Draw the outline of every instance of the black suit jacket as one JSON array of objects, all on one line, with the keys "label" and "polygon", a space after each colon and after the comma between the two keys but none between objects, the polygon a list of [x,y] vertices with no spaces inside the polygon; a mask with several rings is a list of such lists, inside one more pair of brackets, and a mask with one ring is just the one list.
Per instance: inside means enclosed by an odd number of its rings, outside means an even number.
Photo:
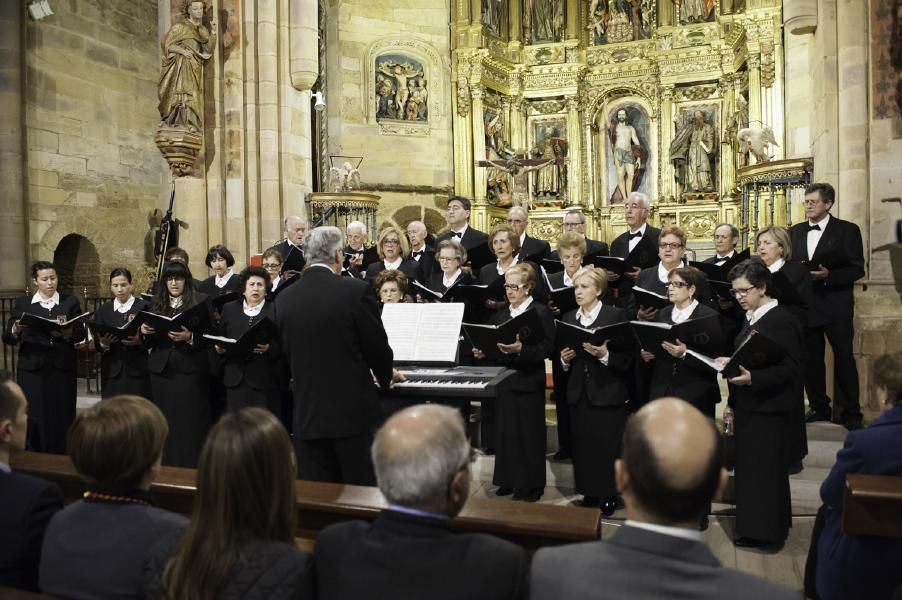
[{"label": "black suit jacket", "polygon": [[521,261],[531,257],[538,261],[549,256],[551,252],[550,245],[546,241],[531,237],[526,235],[520,249],[519,254]]},{"label": "black suit jacket", "polygon": [[[276,244],[270,248],[278,251],[284,261],[286,260],[291,250],[294,246],[289,243],[287,239],[283,239],[283,240]],[[283,261],[283,271],[285,270],[285,266]],[[302,253],[304,248],[301,248]]]},{"label": "black suit jacket", "polygon": [[[567,391],[567,396],[569,404],[577,404],[584,391],[589,402],[596,406],[619,406],[629,402],[628,377],[634,358],[632,353],[618,350],[610,350],[607,365],[602,364],[599,360],[579,350],[575,348],[577,355],[570,364]],[[595,321],[590,327],[595,328],[629,320],[626,312],[619,308],[603,305]],[[577,319],[578,309],[565,314],[562,320],[566,323],[581,326]],[[560,360],[559,354],[553,359]]]},{"label": "black suit jacket", "polygon": [[55,337],[51,344],[51,337],[40,333],[26,330],[15,336],[11,333],[12,326],[25,312],[46,318],[65,316],[66,320],[79,316],[82,312],[77,297],[60,294],[59,303],[50,310],[45,309],[38,303],[31,303],[32,296],[21,296],[16,299],[4,332],[3,341],[9,344],[19,344],[18,359],[18,368],[25,371],[36,371],[48,365],[60,371],[73,371],[75,367],[74,343],[83,340],[85,336],[84,329],[79,327],[73,330],[72,337],[68,342]]},{"label": "black suit jacket", "polygon": [[345,246],[343,249],[346,259],[348,254],[363,254],[363,260],[360,267],[351,269],[352,274],[355,276],[362,276],[371,264],[379,262],[381,260],[379,256],[377,248],[374,246],[365,247],[361,250],[354,250],[349,246]]},{"label": "black suit jacket", "polygon": [[316,566],[317,596],[320,600],[412,600],[422,598],[433,600],[504,600],[525,597],[527,565],[523,549],[506,541],[482,534],[456,534],[450,530],[448,522],[386,510],[371,524],[360,521],[348,521],[329,526],[322,531],[317,538],[314,560]]},{"label": "black suit jacket", "polygon": [[393,354],[380,318],[378,306],[370,284],[353,278],[339,277],[322,266],[310,265],[299,280],[276,298],[276,314],[284,352],[294,379],[294,432],[297,439],[309,440],[348,437],[369,433],[377,427],[381,419],[379,399],[373,380],[373,373],[383,387],[388,387],[392,374]]},{"label": "black suit jacket", "polygon": [[[407,277],[409,281],[416,280],[421,282],[425,281],[419,262],[411,258],[403,258],[398,270],[403,272]],[[380,260],[371,264],[366,268],[365,279],[371,284],[375,279],[385,268],[384,260]]]},{"label": "black suit jacket", "polygon": [[794,258],[798,260],[808,262],[813,270],[823,262],[827,254],[836,254],[840,262],[834,265],[825,265],[830,271],[826,280],[812,282],[809,315],[809,326],[820,326],[838,319],[852,319],[854,303],[853,283],[865,276],[865,266],[861,233],[857,224],[831,216],[816,247],[814,257],[808,256],[807,243],[808,225],[807,221],[794,225],[790,230]]},{"label": "black suit jacket", "polygon": [[[471,226],[468,226],[461,239],[461,244],[465,249],[469,250],[480,244],[486,244],[488,241],[488,236],[486,233],[476,229]],[[437,249],[441,242],[452,238],[450,230],[443,233],[436,238],[435,246]]]},{"label": "black suit jacket", "polygon": [[[202,331],[195,331],[192,344],[172,341],[164,332],[145,337],[145,341],[151,350],[148,360],[148,368],[151,373],[159,375],[165,372],[168,366],[184,374],[192,374],[201,371],[208,372],[209,367],[208,354],[209,346],[202,337]],[[198,292],[195,296],[195,304],[208,303],[208,296]],[[183,311],[192,307],[183,307]]]},{"label": "black suit jacket", "polygon": [[[517,371],[511,378],[510,386],[511,391],[533,391],[545,388],[545,359],[550,357],[553,353],[555,330],[554,319],[549,308],[534,300],[527,310],[534,310],[538,313],[545,336],[541,342],[536,344],[523,344],[520,354],[507,354],[500,357],[498,364]],[[508,307],[498,311],[490,317],[490,323],[499,325],[512,318]]]},{"label": "black suit jacket", "polygon": [[425,246],[422,254],[419,259],[413,258],[413,251],[411,251],[410,258],[417,261],[420,267],[423,277],[421,281],[423,283],[430,281],[432,274],[438,270],[436,266],[436,255],[433,248],[429,246]]},{"label": "black suit jacket", "polygon": [[[116,379],[125,374],[130,377],[146,377],[148,373],[148,351],[143,345],[133,346],[125,346],[119,342],[114,342],[107,351],[101,353],[101,371],[103,379]],[[130,310],[124,314],[115,312],[113,300],[104,304],[97,310],[94,316],[96,322],[105,325],[119,327],[127,323],[130,316],[135,315],[147,309],[148,303],[140,298],[136,298]]]},{"label": "black suit jacket", "polygon": [[793,260],[784,262],[780,270],[794,286],[804,302],[804,306],[792,305],[794,306],[784,305],[799,321],[803,328],[807,326],[810,314],[808,308],[811,304],[812,292],[812,285],[810,274],[802,263]]},{"label": "black suit jacket", "polygon": [[0,585],[34,591],[38,590],[38,571],[45,530],[52,516],[64,507],[61,489],[55,484],[22,474],[0,471],[0,529],[3,541],[0,545]]},{"label": "black suit jacket", "polygon": [[[623,258],[627,260],[631,266],[646,269],[657,265],[660,261],[658,255],[658,245],[660,230],[647,224],[645,232],[631,253],[629,249],[629,231],[625,232],[617,237],[611,244],[611,256]],[[631,300],[631,291],[633,284],[625,275],[612,285],[617,289],[617,305],[625,308]]]},{"label": "black suit jacket", "polygon": [[238,273],[233,273],[224,286],[220,288],[215,285],[215,275],[209,277],[201,282],[198,287],[198,291],[208,296],[212,299],[224,294],[232,292],[241,292]]},{"label": "black suit jacket", "polygon": [[[229,388],[236,388],[243,383],[256,390],[267,391],[277,389],[281,386],[282,381],[283,364],[281,358],[280,341],[277,337],[270,344],[268,352],[264,354],[252,354],[244,358],[231,357],[224,359],[223,372],[223,384]],[[219,330],[222,336],[237,339],[263,318],[269,318],[273,323],[277,322],[274,302],[266,301],[260,313],[252,318],[243,313],[243,300],[237,300],[224,305]]]}]

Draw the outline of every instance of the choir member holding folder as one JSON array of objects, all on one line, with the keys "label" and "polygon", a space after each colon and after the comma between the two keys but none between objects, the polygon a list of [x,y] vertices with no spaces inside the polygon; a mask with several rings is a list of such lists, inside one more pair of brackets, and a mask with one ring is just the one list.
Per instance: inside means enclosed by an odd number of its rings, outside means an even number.
[{"label": "choir member holding folder", "polygon": [[[274,304],[265,300],[269,284],[269,277],[266,271],[259,267],[248,267],[238,275],[242,298],[225,305],[219,327],[219,336],[236,341],[232,343],[214,340],[214,349],[223,361],[223,380],[226,390],[227,409],[233,412],[249,406],[260,406],[268,409],[276,415],[280,416],[282,401],[281,396],[283,365],[281,359],[275,325],[276,319]],[[253,339],[244,340],[249,334]]]},{"label": "choir member holding folder", "polygon": [[[723,352],[723,338],[718,311],[699,303],[698,293],[703,281],[703,273],[692,267],[682,267],[669,271],[667,289],[671,305],[658,311],[656,317],[656,323],[675,325],[690,321],[698,324],[699,340],[674,338],[664,335],[665,339],[658,348],[642,349],[641,356],[646,363],[652,362],[652,373],[650,387],[650,398],[673,396],[687,400],[712,420],[715,416],[715,405],[721,400],[716,371],[686,353],[689,348],[710,356],[717,356]],[[636,327],[653,327],[636,324]]]},{"label": "choir member holding folder", "polygon": [[735,415],[734,427],[736,448],[735,467],[736,527],[736,545],[743,546],[780,545],[785,541],[791,520],[790,487],[786,468],[790,434],[790,415],[797,400],[797,392],[802,380],[801,366],[803,335],[799,321],[772,297],[772,275],[761,260],[754,258],[735,266],[730,274],[733,293],[742,308],[747,314],[747,323],[734,343],[737,348],[752,334],[767,337],[782,352],[771,352],[766,359],[748,369],[741,362],[734,366],[727,357],[717,358],[720,364],[739,374],[729,378]]},{"label": "choir member holding folder", "polygon": [[110,289],[115,299],[102,305],[94,316],[95,322],[88,325],[93,334],[95,349],[101,353],[101,396],[105,398],[123,394],[140,396],[151,400],[152,394],[148,366],[148,354],[140,339],[140,313],[148,308],[148,302],[132,295],[132,273],[126,268],[115,268],[110,275]]},{"label": "choir member holding folder", "polygon": [[[618,503],[617,489],[614,476],[614,460],[620,456],[622,434],[627,416],[627,404],[630,399],[628,382],[635,351],[624,347],[611,347],[610,340],[606,339],[597,344],[585,342],[579,347],[561,347],[560,354],[563,368],[569,372],[567,396],[570,407],[573,463],[576,491],[584,496],[582,502],[584,506],[601,506],[604,514],[609,517],[616,510]],[[580,308],[564,315],[562,323],[585,328],[597,328],[629,321],[625,310],[601,304],[601,298],[607,286],[607,274],[603,269],[585,267],[576,272],[574,279],[576,301]]]},{"label": "choir member holding folder", "polygon": [[29,401],[28,448],[35,451],[62,454],[66,452],[66,437],[68,428],[74,419],[76,410],[76,360],[74,344],[84,339],[84,325],[78,321],[65,326],[59,325],[82,316],[78,298],[58,293],[58,278],[54,265],[46,261],[38,261],[31,266],[32,280],[37,290],[33,296],[23,296],[16,299],[2,339],[9,345],[19,344],[16,379]]},{"label": "choir member holding folder", "polygon": [[467,261],[467,250],[455,239],[448,239],[439,243],[436,255],[436,259],[439,264],[440,270],[432,274],[427,284],[428,288],[442,295],[454,285],[468,285],[473,283],[473,278],[471,274],[463,271],[462,267]]},{"label": "choir member holding folder", "polygon": [[667,226],[661,230],[658,242],[658,255],[660,262],[654,266],[644,269],[639,272],[634,288],[638,288],[664,297],[665,301],[659,304],[655,304],[640,296],[636,298],[637,318],[641,320],[651,321],[655,320],[657,309],[666,305],[668,276],[671,271],[682,266],[686,240],[685,232],[677,226]]},{"label": "choir member holding folder", "polygon": [[[210,381],[207,348],[201,335],[203,329],[209,326],[210,318],[206,295],[198,292],[188,283],[192,280],[190,271],[185,264],[173,261],[164,265],[161,282],[151,304],[149,313],[141,314],[145,321],[140,328],[146,344],[150,347],[149,366],[153,399],[166,417],[170,427],[170,434],[167,439],[162,464],[192,468],[196,465],[201,446],[211,422]],[[183,324],[180,319],[168,327],[165,317],[172,318],[190,311],[193,318]]]},{"label": "choir member holding folder", "polygon": [[[542,496],[545,485],[545,423],[544,404],[545,372],[544,361],[551,354],[554,336],[554,324],[551,312],[531,296],[536,282],[535,271],[529,263],[511,266],[505,273],[505,289],[509,306],[493,315],[490,322],[499,325],[532,310],[538,317],[540,331],[525,329],[509,343],[497,343],[498,364],[515,370],[505,391],[498,396],[495,405],[495,447],[496,453],[493,483],[499,487],[495,493],[499,496],[514,494],[514,499],[535,502]],[[484,359],[490,350],[486,348],[473,348],[474,357]]]},{"label": "choir member holding folder", "polygon": [[[496,262],[484,265],[479,271],[478,279],[481,284],[490,285],[497,279],[504,276],[507,271],[518,262],[517,256],[520,250],[520,241],[513,228],[506,224],[502,224],[495,227],[489,234],[488,245],[497,258]],[[504,307],[507,302],[506,298],[488,298],[485,304],[486,308],[493,310],[498,310]]]}]

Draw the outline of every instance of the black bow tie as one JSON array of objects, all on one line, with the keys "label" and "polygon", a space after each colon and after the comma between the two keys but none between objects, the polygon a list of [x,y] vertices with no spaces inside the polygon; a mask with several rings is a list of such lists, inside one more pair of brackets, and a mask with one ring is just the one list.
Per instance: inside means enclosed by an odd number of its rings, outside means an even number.
[{"label": "black bow tie", "polygon": [[809,224],[808,228],[809,232],[815,230],[821,231],[821,228],[819,224],[811,225]]},{"label": "black bow tie", "polygon": [[642,237],[642,233],[640,230],[639,232],[631,233],[628,234],[628,239],[630,240],[634,238],[640,238]]},{"label": "black bow tie", "polygon": [[451,235],[451,237],[455,237],[463,239],[462,238],[462,232],[453,232],[452,230]]},{"label": "black bow tie", "polygon": [[424,251],[422,250],[420,251],[414,251],[412,252],[412,256],[415,260],[424,254]]},{"label": "black bow tie", "polygon": [[719,257],[714,261],[717,263],[721,263],[725,262],[729,260],[729,257]]}]

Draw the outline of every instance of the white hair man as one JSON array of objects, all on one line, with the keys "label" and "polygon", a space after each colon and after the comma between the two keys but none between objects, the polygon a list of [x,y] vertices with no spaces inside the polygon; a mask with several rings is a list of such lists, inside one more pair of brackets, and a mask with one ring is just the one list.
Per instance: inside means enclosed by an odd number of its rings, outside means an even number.
[{"label": "white hair man", "polygon": [[435,250],[427,244],[428,230],[425,224],[417,220],[409,222],[406,228],[406,234],[410,244],[410,257],[419,263],[424,278],[427,282],[434,271],[434,267],[436,260]]},{"label": "white hair man", "polygon": [[377,249],[373,246],[367,248],[367,227],[363,222],[357,220],[349,222],[346,226],[346,238],[347,244],[344,249],[345,254],[348,258],[345,264],[350,273],[355,276],[361,277],[369,265],[380,260]]},{"label": "white hair man", "polygon": [[519,261],[530,260],[537,262],[544,258],[548,258],[551,252],[549,244],[545,241],[534,238],[527,234],[527,230],[529,219],[527,210],[519,206],[515,206],[509,209],[507,221],[510,226],[519,237],[520,244]]},{"label": "white hair man", "polygon": [[277,251],[283,259],[282,271],[283,277],[291,277],[301,272],[306,262],[304,251],[304,239],[308,229],[306,217],[298,215],[290,215],[284,219],[283,223],[285,232],[285,239],[270,248]]},{"label": "white hair man", "polygon": [[608,272],[609,281],[616,290],[616,302],[618,307],[627,307],[632,299],[632,288],[640,270],[655,266],[659,262],[658,251],[658,241],[660,230],[648,224],[647,220],[651,209],[651,202],[646,194],[639,192],[631,192],[624,203],[624,219],[630,229],[614,239],[611,245],[611,255],[625,260],[625,269],[622,277],[619,273]]}]

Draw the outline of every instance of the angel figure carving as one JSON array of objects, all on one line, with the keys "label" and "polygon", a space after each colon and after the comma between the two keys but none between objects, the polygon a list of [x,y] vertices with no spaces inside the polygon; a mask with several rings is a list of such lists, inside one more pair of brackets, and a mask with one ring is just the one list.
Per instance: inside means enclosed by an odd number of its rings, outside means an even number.
[{"label": "angel figure carving", "polygon": [[762,128],[744,128],[739,131],[737,137],[740,153],[747,155],[750,152],[754,155],[758,163],[768,162],[772,159],[768,150],[771,145],[779,146],[774,136],[773,130],[766,126]]},{"label": "angel figure carving", "polygon": [[329,189],[334,192],[346,192],[355,190],[360,188],[360,175],[358,170],[352,167],[349,162],[345,162],[341,168],[337,167],[332,167],[329,172]]}]

